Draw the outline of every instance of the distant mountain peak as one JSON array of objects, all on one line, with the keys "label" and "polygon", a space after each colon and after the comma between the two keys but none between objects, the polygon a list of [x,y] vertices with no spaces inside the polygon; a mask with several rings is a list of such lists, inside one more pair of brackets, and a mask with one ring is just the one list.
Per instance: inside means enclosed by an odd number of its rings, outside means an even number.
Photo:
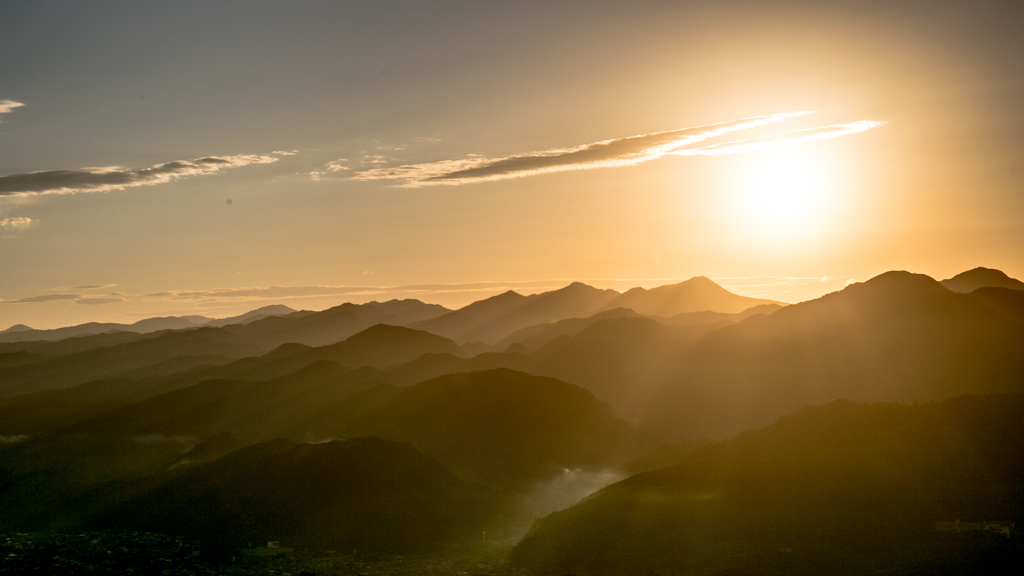
[{"label": "distant mountain peak", "polygon": [[379,323],[355,334],[335,346],[361,344],[377,344],[384,341],[395,343],[400,342],[432,342],[447,345],[454,349],[456,346],[454,342],[446,338],[428,332],[405,327]]},{"label": "distant mountain peak", "polygon": [[250,314],[256,313],[263,314],[288,314],[297,311],[287,306],[277,304],[279,305],[269,305],[250,311]]},{"label": "distant mountain peak", "polygon": [[26,325],[22,324],[16,324],[5,330],[2,332],[9,332],[7,333],[30,331],[34,329]]},{"label": "distant mountain peak", "polygon": [[941,281],[942,285],[955,292],[967,293],[983,287],[1006,288],[1018,290],[1024,290],[1024,282],[1010,277],[1000,270],[982,267],[978,267],[958,274],[952,278]]},{"label": "distant mountain peak", "polygon": [[244,324],[270,316],[284,316],[297,311],[285,305],[269,305],[245,313],[240,315],[226,318],[216,319],[208,321],[205,325],[219,327],[235,324]]},{"label": "distant mountain peak", "polygon": [[926,292],[939,293],[947,291],[939,282],[927,275],[898,270],[885,272],[866,281],[848,286],[845,290],[877,290],[902,293],[911,292],[917,293]]},{"label": "distant mountain peak", "polygon": [[673,284],[647,289],[641,287],[633,288],[611,300],[604,308],[608,309],[621,308],[629,308],[643,315],[669,317],[682,313],[710,311],[725,313],[738,313],[755,306],[766,304],[780,304],[774,301],[741,296],[733,293],[705,276],[696,276],[687,280]]},{"label": "distant mountain peak", "polygon": [[599,290],[594,287],[579,281],[575,281],[561,289],[561,291],[568,291],[591,290]]},{"label": "distant mountain peak", "polygon": [[716,286],[722,287],[709,278],[705,276],[695,276],[684,282],[690,282],[706,284],[713,284]]}]

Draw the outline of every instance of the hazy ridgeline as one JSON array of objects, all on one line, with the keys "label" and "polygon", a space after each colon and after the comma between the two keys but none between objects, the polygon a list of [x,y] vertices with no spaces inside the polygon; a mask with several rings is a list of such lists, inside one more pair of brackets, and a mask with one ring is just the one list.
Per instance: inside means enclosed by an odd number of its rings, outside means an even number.
[{"label": "hazy ridgeline", "polygon": [[[7,532],[150,531],[195,539],[203,550],[224,552],[275,539],[287,547],[398,553],[437,553],[468,543],[514,544],[512,564],[537,573],[913,573],[990,571],[1020,564],[1021,537],[1005,523],[1022,521],[1024,485],[1024,286],[997,271],[976,269],[940,283],[926,276],[894,271],[812,301],[790,306],[732,295],[706,278],[621,294],[580,284],[529,297],[510,292],[453,311],[414,300],[339,306],[318,313],[274,307],[225,321],[196,317],[154,319],[131,325],[87,325],[46,332],[17,327],[0,334],[0,529]],[[985,528],[937,532],[937,523],[960,521]]]}]

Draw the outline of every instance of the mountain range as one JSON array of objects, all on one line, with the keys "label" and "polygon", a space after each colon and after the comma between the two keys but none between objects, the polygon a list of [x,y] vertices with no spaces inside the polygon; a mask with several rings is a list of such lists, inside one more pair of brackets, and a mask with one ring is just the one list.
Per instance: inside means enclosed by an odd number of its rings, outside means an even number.
[{"label": "mountain range", "polygon": [[[479,533],[521,535],[534,517],[576,502],[611,481],[636,475],[538,523],[512,554],[517,565],[542,573],[672,572],[811,573],[841,564],[856,572],[876,571],[892,558],[910,558],[909,571],[941,559],[933,523],[962,517],[1009,521],[1020,518],[1024,435],[1018,423],[1024,396],[1024,291],[1007,287],[998,275],[974,271],[955,277],[990,283],[964,293],[924,275],[895,270],[810,301],[789,305],[740,299],[703,278],[651,290],[607,291],[580,284],[529,297],[510,291],[454,311],[412,300],[339,306],[319,312],[294,312],[233,324],[141,333],[118,331],[70,338],[0,343],[0,530],[161,530],[197,538],[224,549],[275,538],[292,546],[345,547],[400,553],[434,550],[464,542]],[[985,539],[966,556],[975,568],[982,548],[1001,558]]]},{"label": "mountain range", "polygon": [[51,341],[74,337],[112,332],[132,332],[142,334],[166,330],[179,330],[204,326],[219,327],[231,324],[245,324],[271,316],[282,316],[295,313],[295,310],[283,305],[270,305],[253,310],[238,316],[216,319],[196,315],[147,318],[131,324],[113,323],[89,323],[63,328],[44,330],[36,330],[22,324],[12,326],[6,330],[0,332],[0,342],[16,342],[46,340]]}]

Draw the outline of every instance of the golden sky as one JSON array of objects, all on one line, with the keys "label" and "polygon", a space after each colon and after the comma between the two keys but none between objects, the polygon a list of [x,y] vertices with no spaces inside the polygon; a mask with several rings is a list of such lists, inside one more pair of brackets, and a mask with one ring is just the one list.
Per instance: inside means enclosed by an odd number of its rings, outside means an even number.
[{"label": "golden sky", "polygon": [[1024,10],[1009,2],[570,2],[178,3],[153,6],[127,2],[67,3],[7,2],[0,12],[0,329],[19,322],[41,329],[89,321],[129,322],[154,315],[230,315],[271,303],[318,309],[342,302],[411,297],[455,307],[511,288],[528,294],[577,280],[622,290],[706,275],[738,293],[796,302],[896,268],[944,278],[980,265],[1024,278],[1024,110]]}]

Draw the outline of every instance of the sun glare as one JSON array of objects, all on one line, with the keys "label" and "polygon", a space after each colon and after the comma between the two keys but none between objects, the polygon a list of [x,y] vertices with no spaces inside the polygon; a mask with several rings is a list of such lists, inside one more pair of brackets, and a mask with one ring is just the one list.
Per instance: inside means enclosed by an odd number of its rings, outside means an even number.
[{"label": "sun glare", "polygon": [[744,159],[746,164],[738,172],[737,192],[735,196],[736,207],[747,235],[763,240],[785,240],[807,238],[821,227],[822,221],[834,198],[834,188],[828,176],[825,163],[814,155],[794,147],[761,154]]}]

